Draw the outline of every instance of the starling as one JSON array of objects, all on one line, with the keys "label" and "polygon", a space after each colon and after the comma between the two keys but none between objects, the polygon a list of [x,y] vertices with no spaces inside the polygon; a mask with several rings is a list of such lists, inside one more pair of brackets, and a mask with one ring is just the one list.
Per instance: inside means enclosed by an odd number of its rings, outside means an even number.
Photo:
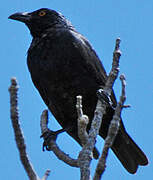
[{"label": "starling", "polygon": [[[107,78],[107,75],[102,63],[94,50],[86,38],[76,31],[76,30],[68,20],[61,14],[53,10],[43,8],[30,13],[15,13],[8,18],[23,22],[28,27],[33,38],[29,50],[28,49],[27,62],[28,68],[33,82],[43,100],[60,125],[65,129],[67,133],[81,145],[77,129],[77,113],[75,108],[77,95],[82,95],[83,99],[83,113],[89,116],[90,121],[86,130],[89,131],[94,114],[97,101],[97,97],[96,93],[99,88],[104,86]],[[147,158],[143,152],[127,133],[123,124],[122,119],[121,121],[119,131],[111,148],[124,167],[128,172],[133,174],[136,172],[139,165],[144,166],[148,164]],[[102,120],[102,123],[99,134],[104,140],[106,138],[109,125],[114,113],[114,109],[116,106],[116,98],[112,89],[111,99],[113,107],[108,106]],[[98,158],[98,154],[95,147],[93,153],[95,158]]]}]

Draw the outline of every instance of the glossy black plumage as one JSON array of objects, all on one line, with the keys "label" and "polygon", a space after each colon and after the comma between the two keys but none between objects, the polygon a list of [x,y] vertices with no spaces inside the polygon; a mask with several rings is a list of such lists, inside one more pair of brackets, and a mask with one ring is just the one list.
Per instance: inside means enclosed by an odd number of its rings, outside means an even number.
[{"label": "glossy black plumage", "polygon": [[[73,27],[61,14],[49,9],[41,9],[30,13],[17,13],[10,16],[9,18],[24,22],[28,27],[33,37],[31,45],[28,51],[27,63],[34,84],[46,104],[59,123],[63,128],[72,127],[66,132],[71,136],[81,145],[80,141],[77,134],[77,127],[76,98],[77,95],[83,95],[83,112],[88,115],[89,119],[92,120],[97,100],[96,91],[105,84],[107,76],[104,68],[98,57],[87,40],[80,34]],[[145,155],[129,136],[126,132],[122,120],[119,132],[112,147],[112,149],[127,171],[131,173],[135,173],[139,165],[147,165],[148,161]],[[106,137],[109,124],[112,118],[114,111],[110,106],[103,118],[102,124],[99,135],[104,138]],[[116,100],[113,91],[111,97],[114,108],[116,105]],[[88,128],[88,130],[91,124],[90,121]],[[96,149],[94,155],[96,156]]]}]

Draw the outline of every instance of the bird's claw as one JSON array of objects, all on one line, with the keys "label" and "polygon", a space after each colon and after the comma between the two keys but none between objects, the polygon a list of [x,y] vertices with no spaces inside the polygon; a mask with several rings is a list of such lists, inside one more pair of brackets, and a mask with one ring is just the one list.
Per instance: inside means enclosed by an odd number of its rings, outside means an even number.
[{"label": "bird's claw", "polygon": [[49,147],[49,144],[51,140],[54,141],[56,141],[58,135],[63,132],[65,131],[65,129],[61,129],[56,131],[53,131],[48,129],[48,130],[43,133],[40,137],[41,138],[45,139],[44,140],[42,149],[43,151],[48,150],[46,151],[51,151]]},{"label": "bird's claw", "polygon": [[41,136],[39,137],[44,139],[42,150],[45,151],[45,150],[50,151],[49,144],[49,143],[51,140],[56,141],[56,140],[58,133],[56,131],[52,131],[48,129],[48,130],[41,135]]}]

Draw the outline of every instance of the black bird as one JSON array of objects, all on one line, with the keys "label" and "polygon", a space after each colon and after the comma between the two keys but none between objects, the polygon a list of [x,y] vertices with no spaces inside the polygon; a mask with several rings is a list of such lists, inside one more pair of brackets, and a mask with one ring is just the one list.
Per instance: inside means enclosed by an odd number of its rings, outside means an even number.
[{"label": "black bird", "polygon": [[[53,10],[43,8],[30,13],[15,13],[8,18],[23,22],[27,25],[33,38],[32,42],[28,51],[27,64],[34,84],[41,96],[47,106],[61,126],[66,129],[67,133],[77,141],[81,146],[81,143],[77,133],[77,114],[75,106],[76,104],[76,95],[83,95],[83,110],[86,115],[88,115],[90,122],[87,130],[89,130],[94,114],[97,101],[96,91],[102,86],[104,86],[107,78],[106,72],[102,64],[97,55],[86,38],[76,31],[70,22],[61,14]],[[122,120],[121,122],[120,128],[112,147],[113,151],[127,171],[132,174],[136,172],[139,165],[143,166],[148,164],[147,158],[140,148],[136,144],[127,133],[125,129]],[[114,110],[110,105],[107,109],[102,121],[102,125],[100,129],[99,134],[102,138],[106,138],[108,127],[114,113]],[[114,93],[112,92],[111,98],[114,108],[116,105],[116,99]],[[94,153],[95,158],[99,158],[95,148]]]}]

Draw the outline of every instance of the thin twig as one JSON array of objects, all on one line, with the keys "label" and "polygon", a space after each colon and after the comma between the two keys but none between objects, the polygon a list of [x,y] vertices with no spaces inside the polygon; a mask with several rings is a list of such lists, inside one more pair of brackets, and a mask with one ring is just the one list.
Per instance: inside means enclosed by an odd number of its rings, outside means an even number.
[{"label": "thin twig", "polygon": [[[79,153],[78,160],[80,168],[81,178],[81,180],[84,180],[86,178],[89,180],[90,176],[90,169],[86,163],[84,163],[90,161],[85,159],[87,158],[91,159],[91,153],[88,157],[87,153],[84,148],[85,147],[88,140],[89,136],[86,130],[87,126],[89,122],[88,116],[87,116],[83,114],[82,105],[82,96],[77,96],[77,102],[76,107],[78,115],[78,135],[81,141],[81,143],[83,147],[82,151]],[[90,153],[89,150],[88,152]]]},{"label": "thin twig", "polygon": [[10,111],[12,123],[14,131],[15,138],[18,150],[19,150],[20,158],[21,161],[28,176],[30,180],[38,180],[40,179],[37,175],[28,157],[26,150],[26,146],[25,141],[23,135],[23,133],[21,129],[19,121],[18,108],[18,99],[17,95],[18,87],[17,83],[16,78],[12,78],[11,81],[11,85],[9,89],[10,95]]},{"label": "thin twig", "polygon": [[47,179],[50,174],[50,170],[46,170],[45,174],[44,175],[41,180],[47,180]]},{"label": "thin twig", "polygon": [[108,78],[105,85],[104,90],[109,92],[106,92],[110,94],[111,94],[112,88],[116,79],[117,79],[119,72],[119,62],[121,54],[121,52],[119,48],[120,48],[120,42],[121,42],[120,38],[117,38],[116,41],[115,50],[114,48],[113,57],[112,68],[108,76]]},{"label": "thin twig", "polygon": [[105,140],[103,151],[98,163],[96,169],[94,177],[94,180],[100,180],[103,173],[104,173],[106,166],[106,160],[108,153],[109,148],[111,147],[113,143],[119,129],[120,124],[120,120],[121,112],[123,108],[122,108],[126,99],[125,92],[125,87],[126,83],[125,80],[125,76],[123,75],[121,75],[120,78],[122,85],[122,95],[121,93],[119,104],[118,102],[117,106],[115,110],[115,113],[111,122],[108,130],[108,134]]},{"label": "thin twig", "polygon": [[[50,139],[50,140],[47,145],[48,146],[48,150],[53,151],[56,156],[61,160],[67,164],[73,167],[79,167],[78,162],[79,161],[70,157],[69,156],[69,155],[65,153],[60,149],[56,143],[56,140],[54,139]],[[45,110],[42,112],[41,119],[41,124],[40,122],[41,130],[42,134],[43,134],[49,130],[47,126],[48,122],[48,112],[49,111]]]},{"label": "thin twig", "polygon": [[82,96],[77,96],[77,102],[76,107],[78,115],[78,135],[81,141],[82,146],[84,146],[86,143],[88,139],[88,134],[86,130],[87,126],[89,122],[89,120],[88,116],[87,116],[83,114],[82,105]]}]

